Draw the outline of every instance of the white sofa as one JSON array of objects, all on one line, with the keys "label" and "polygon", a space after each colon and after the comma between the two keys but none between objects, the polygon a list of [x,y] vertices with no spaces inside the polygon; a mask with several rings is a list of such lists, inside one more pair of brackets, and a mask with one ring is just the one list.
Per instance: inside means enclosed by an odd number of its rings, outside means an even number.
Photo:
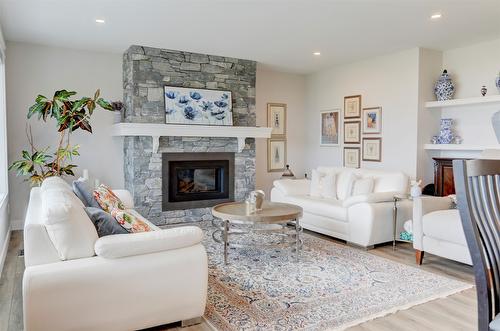
[{"label": "white sofa", "polygon": [[[359,246],[370,248],[377,244],[392,241],[393,237],[393,200],[394,194],[408,193],[409,177],[400,172],[389,172],[374,170],[331,167],[318,167],[317,171],[324,174],[335,174],[337,181],[337,186],[342,185],[339,180],[341,174],[351,172],[358,178],[374,178],[374,184],[372,193],[347,197],[342,200],[337,197],[333,198],[316,197],[310,195],[311,181],[306,179],[296,180],[285,179],[275,181],[271,193],[271,201],[291,203],[301,206],[305,212],[301,221],[304,228],[327,235],[338,238]],[[400,201],[398,207],[397,234],[401,231],[405,221],[411,217],[411,201]]]},{"label": "white sofa", "polygon": [[458,209],[451,209],[453,201],[448,197],[441,197],[421,196],[419,197],[414,197],[413,212],[413,245],[416,251],[416,263],[420,265],[426,252],[463,263],[472,265],[471,259],[460,217]]},{"label": "white sofa", "polygon": [[[26,331],[91,330],[136,330],[179,321],[193,320],[204,315],[207,291],[208,273],[206,252],[201,243],[202,231],[196,227],[186,227],[133,234],[122,234],[98,237],[89,218],[90,228],[81,222],[79,230],[71,227],[79,222],[80,210],[64,204],[52,206],[50,199],[71,187],[67,186],[44,191],[44,187],[32,189],[24,229],[25,261],[26,268],[23,279],[24,326]],[[62,218],[69,212],[70,225],[57,224],[58,228],[50,228],[49,220],[44,219],[47,209],[51,209],[49,214]],[[115,191],[129,209],[133,207],[129,191]],[[79,258],[62,257],[61,246],[68,244],[66,254],[79,254]],[[88,254],[83,247],[89,247],[93,250]],[[69,198],[74,206],[79,203]],[[59,240],[55,246],[53,239]]]}]

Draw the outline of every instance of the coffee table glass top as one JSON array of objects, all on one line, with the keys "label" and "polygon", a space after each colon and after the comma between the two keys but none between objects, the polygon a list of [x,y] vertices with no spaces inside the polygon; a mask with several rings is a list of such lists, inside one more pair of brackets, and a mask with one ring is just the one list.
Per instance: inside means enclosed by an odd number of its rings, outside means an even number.
[{"label": "coffee table glass top", "polygon": [[250,213],[247,212],[246,203],[242,202],[233,202],[220,204],[213,207],[212,212],[214,216],[224,220],[235,220],[266,223],[277,223],[291,220],[302,217],[303,212],[302,207],[291,204],[265,201],[261,210]]}]

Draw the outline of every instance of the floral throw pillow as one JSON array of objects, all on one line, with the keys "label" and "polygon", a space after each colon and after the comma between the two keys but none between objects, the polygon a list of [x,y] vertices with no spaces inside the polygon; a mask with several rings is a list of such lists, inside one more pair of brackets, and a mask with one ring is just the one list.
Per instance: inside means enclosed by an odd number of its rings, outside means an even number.
[{"label": "floral throw pillow", "polygon": [[133,210],[130,209],[128,210],[112,209],[111,214],[122,227],[130,233],[134,233],[145,232],[153,231],[157,228],[155,226],[145,219],[139,214]]},{"label": "floral throw pillow", "polygon": [[101,184],[97,189],[93,191],[93,195],[96,200],[103,210],[109,213],[114,209],[118,209],[122,210],[125,209],[123,202],[116,196],[108,186]]}]

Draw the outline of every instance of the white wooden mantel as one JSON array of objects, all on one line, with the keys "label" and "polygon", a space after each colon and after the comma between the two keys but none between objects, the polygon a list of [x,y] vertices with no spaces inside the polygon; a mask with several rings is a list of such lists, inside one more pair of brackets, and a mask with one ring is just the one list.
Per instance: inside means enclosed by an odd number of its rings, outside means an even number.
[{"label": "white wooden mantel", "polygon": [[159,138],[166,136],[191,137],[214,137],[237,138],[238,144],[238,152],[240,152],[245,148],[245,138],[270,138],[272,129],[268,127],[254,127],[232,126],[216,126],[194,125],[164,124],[140,123],[120,123],[112,125],[111,136],[151,136],[153,144],[153,152],[157,154],[159,146]]}]

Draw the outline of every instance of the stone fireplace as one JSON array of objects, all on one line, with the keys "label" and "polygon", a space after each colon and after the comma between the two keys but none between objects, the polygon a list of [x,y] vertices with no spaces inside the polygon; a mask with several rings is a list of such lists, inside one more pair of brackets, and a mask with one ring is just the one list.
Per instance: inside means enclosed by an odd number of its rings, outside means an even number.
[{"label": "stone fireplace", "polygon": [[[243,200],[255,186],[255,138],[246,138],[242,147],[237,138],[178,136],[161,136],[154,145],[153,138],[146,136],[125,136],[124,145],[124,158],[125,186],[132,193],[137,211],[157,225],[161,225],[212,219],[210,208],[216,202],[236,200]],[[165,85],[185,87],[228,90],[232,92],[233,126],[255,127],[255,91],[256,63],[252,61],[225,57],[136,46],[132,46],[124,53],[123,62],[124,96],[125,112],[123,120],[126,123],[144,123],[165,124],[165,116],[163,90]],[[173,165],[184,176],[181,183],[169,183],[173,180],[178,180],[179,176],[172,177],[169,160],[177,159],[177,165]],[[196,164],[189,165],[183,161],[200,161]],[[197,187],[192,190],[193,181],[198,180]],[[212,165],[204,161],[219,161]]]}]

